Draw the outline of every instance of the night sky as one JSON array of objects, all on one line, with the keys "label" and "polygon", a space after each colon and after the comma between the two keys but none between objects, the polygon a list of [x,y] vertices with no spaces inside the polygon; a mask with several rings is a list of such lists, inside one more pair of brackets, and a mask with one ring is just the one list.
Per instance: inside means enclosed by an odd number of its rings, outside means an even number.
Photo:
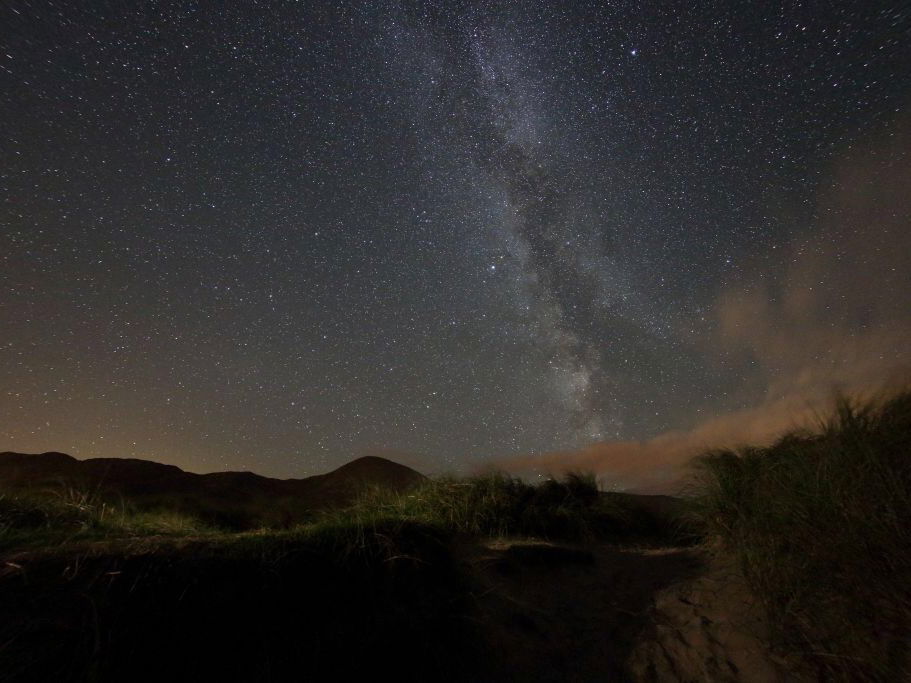
[{"label": "night sky", "polygon": [[322,473],[364,453],[387,453],[428,470],[466,470],[481,463],[686,432],[711,419],[757,409],[787,396],[871,384],[908,364],[910,186],[911,6],[885,2],[324,2],[9,2],[0,14],[0,450],[146,458],[198,471],[244,469],[285,477]]}]

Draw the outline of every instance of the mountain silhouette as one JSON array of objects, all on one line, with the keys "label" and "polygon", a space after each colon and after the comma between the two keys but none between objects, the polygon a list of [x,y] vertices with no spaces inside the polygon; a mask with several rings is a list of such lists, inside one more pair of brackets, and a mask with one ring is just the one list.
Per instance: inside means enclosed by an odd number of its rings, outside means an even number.
[{"label": "mountain silhouette", "polygon": [[248,472],[191,473],[174,466],[141,459],[117,458],[96,458],[81,460],[60,452],[36,454],[4,452],[0,454],[0,489],[12,492],[25,491],[53,493],[74,490],[100,499],[129,504],[140,509],[170,509],[196,516],[203,520],[234,528],[249,528],[262,525],[285,526],[304,520],[317,511],[350,503],[361,492],[370,487],[377,486],[400,492],[420,483],[425,477],[411,468],[381,457],[369,456],[358,458],[328,473],[300,479],[275,479]]}]

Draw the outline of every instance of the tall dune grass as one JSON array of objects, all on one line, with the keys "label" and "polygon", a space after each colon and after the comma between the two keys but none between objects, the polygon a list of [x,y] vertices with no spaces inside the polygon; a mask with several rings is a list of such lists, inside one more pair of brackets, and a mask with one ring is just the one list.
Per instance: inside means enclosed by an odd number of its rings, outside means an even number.
[{"label": "tall dune grass", "polygon": [[770,447],[714,451],[697,460],[697,475],[702,492],[693,507],[707,532],[720,538],[737,557],[756,595],[765,602],[780,645],[811,657],[826,678],[894,681],[911,679],[911,469],[911,391],[884,401],[861,403],[840,399],[832,416],[822,422],[817,433],[792,433]]},{"label": "tall dune grass", "polygon": [[567,474],[560,480],[551,479],[534,486],[500,472],[492,475],[469,478],[444,478],[428,480],[418,487],[402,493],[380,488],[366,490],[351,506],[324,512],[315,523],[316,528],[350,529],[352,533],[395,522],[405,524],[422,524],[453,533],[482,536],[528,535],[579,539],[589,537],[609,520],[617,521],[625,515],[623,509],[602,499],[593,475],[576,473]]}]

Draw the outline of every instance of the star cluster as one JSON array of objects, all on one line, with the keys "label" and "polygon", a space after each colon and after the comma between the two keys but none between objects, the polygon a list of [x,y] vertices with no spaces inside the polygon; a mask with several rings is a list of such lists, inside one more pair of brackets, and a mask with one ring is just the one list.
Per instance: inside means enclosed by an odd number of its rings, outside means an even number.
[{"label": "star cluster", "polygon": [[756,402],[767,383],[748,360],[711,354],[702,328],[720,292],[759,259],[767,283],[783,275],[785,247],[818,219],[816,198],[834,157],[901,116],[911,97],[911,10],[899,3],[871,2],[398,2],[119,3],[12,0],[0,12],[0,450],[64,450],[78,456],[139,456],[202,471],[248,468],[276,476],[303,476],[335,467],[361,453],[390,450],[418,455],[429,468],[455,469],[488,457],[580,447],[597,440],[642,439]]}]

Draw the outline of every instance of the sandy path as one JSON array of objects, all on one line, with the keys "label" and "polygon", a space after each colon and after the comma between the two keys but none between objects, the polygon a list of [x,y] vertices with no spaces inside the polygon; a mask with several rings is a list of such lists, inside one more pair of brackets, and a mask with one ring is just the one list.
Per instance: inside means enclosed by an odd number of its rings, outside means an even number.
[{"label": "sandy path", "polygon": [[703,552],[692,548],[622,549],[600,546],[585,549],[537,542],[510,541],[489,544],[466,554],[484,589],[477,597],[478,616],[499,666],[496,680],[553,681],[718,681],[745,682],[798,680],[784,661],[773,658],[761,643],[765,627],[760,612],[734,573],[722,569]]}]

